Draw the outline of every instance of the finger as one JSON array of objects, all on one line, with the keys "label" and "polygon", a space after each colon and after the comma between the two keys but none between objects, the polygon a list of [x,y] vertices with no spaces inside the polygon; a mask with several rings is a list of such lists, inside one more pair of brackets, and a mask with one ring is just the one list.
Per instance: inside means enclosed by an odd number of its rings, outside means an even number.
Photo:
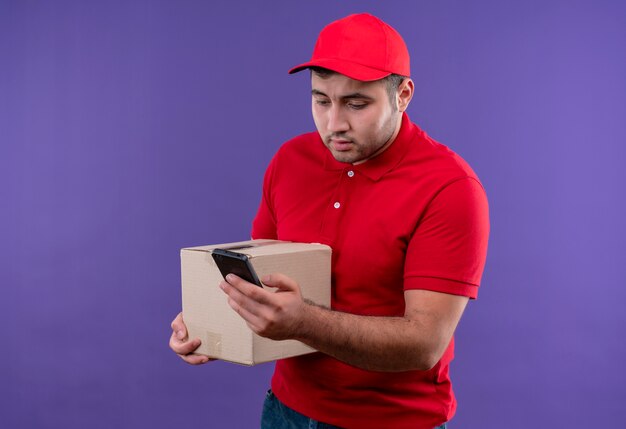
[{"label": "finger", "polygon": [[254,297],[258,297],[268,293],[262,288],[254,284],[247,281],[236,275],[231,273],[226,276],[226,281],[240,291],[248,296]]},{"label": "finger", "polygon": [[255,313],[259,310],[254,310],[254,307],[260,305],[267,305],[271,303],[272,293],[247,282],[239,277],[233,276],[233,278],[228,278],[232,281],[220,283],[220,287],[226,294],[240,305]]},{"label": "finger", "polygon": [[179,355],[183,361],[184,361],[189,364],[194,365],[199,365],[207,363],[207,362],[217,360],[204,355],[195,354],[192,354],[188,355]]},{"label": "finger", "polygon": [[201,340],[197,339],[182,341],[178,339],[175,333],[172,333],[169,344],[170,348],[176,353],[180,355],[186,355],[191,353],[197,349],[201,344]]},{"label": "finger", "polygon": [[179,340],[184,340],[187,336],[187,330],[183,320],[183,314],[181,311],[172,322],[171,326],[173,332]]},{"label": "finger", "polygon": [[170,336],[169,346],[176,354],[180,354],[185,355],[191,353],[196,350],[199,345],[199,340],[181,341],[176,338],[173,333],[171,337]]},{"label": "finger", "polygon": [[241,305],[231,298],[229,297],[227,301],[229,305],[233,310],[239,314],[239,316],[243,318],[251,329],[256,332],[256,327],[260,325],[261,319],[254,311],[251,311]]},{"label": "finger", "polygon": [[299,289],[297,282],[289,277],[281,273],[273,273],[263,277],[262,282],[268,286],[277,288],[281,291],[294,291]]}]

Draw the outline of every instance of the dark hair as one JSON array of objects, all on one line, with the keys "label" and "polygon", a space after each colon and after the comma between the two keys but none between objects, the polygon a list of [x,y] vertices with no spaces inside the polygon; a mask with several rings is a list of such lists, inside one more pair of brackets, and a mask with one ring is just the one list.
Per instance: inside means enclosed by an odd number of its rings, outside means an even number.
[{"label": "dark hair", "polygon": [[[394,74],[390,74],[390,75],[380,80],[384,82],[387,94],[392,105],[394,105],[395,97],[397,91],[400,85],[407,77],[402,75]],[[337,73],[337,72],[324,68],[314,66],[309,68],[311,73],[315,73],[323,79]]]}]

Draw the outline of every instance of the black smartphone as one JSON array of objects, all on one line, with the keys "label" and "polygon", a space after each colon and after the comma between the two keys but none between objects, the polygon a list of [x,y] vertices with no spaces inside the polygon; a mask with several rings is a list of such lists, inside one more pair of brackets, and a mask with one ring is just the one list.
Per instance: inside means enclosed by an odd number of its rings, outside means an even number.
[{"label": "black smartphone", "polygon": [[229,250],[223,249],[212,249],[212,256],[215,262],[224,278],[231,273],[236,275],[243,279],[260,287],[263,287],[247,255]]}]

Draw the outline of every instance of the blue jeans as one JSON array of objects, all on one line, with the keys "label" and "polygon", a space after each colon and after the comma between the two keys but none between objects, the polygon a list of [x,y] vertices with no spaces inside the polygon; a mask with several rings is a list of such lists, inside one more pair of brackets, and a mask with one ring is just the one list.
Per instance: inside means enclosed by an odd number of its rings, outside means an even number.
[{"label": "blue jeans", "polygon": [[[314,420],[295,411],[281,403],[276,397],[270,389],[267,393],[263,408],[261,423],[261,429],[342,429],[336,426]],[[433,429],[446,429],[446,423]]]}]

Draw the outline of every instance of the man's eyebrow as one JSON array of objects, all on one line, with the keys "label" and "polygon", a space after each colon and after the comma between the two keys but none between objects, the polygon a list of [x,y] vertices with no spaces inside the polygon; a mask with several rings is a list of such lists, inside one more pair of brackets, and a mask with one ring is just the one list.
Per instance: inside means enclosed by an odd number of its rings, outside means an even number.
[{"label": "man's eyebrow", "polygon": [[[353,93],[345,95],[341,97],[342,100],[359,99],[361,99],[373,101],[375,99],[369,96],[358,92],[355,93]],[[316,89],[312,89],[312,95],[317,95],[321,96],[328,97],[325,93]]]}]

